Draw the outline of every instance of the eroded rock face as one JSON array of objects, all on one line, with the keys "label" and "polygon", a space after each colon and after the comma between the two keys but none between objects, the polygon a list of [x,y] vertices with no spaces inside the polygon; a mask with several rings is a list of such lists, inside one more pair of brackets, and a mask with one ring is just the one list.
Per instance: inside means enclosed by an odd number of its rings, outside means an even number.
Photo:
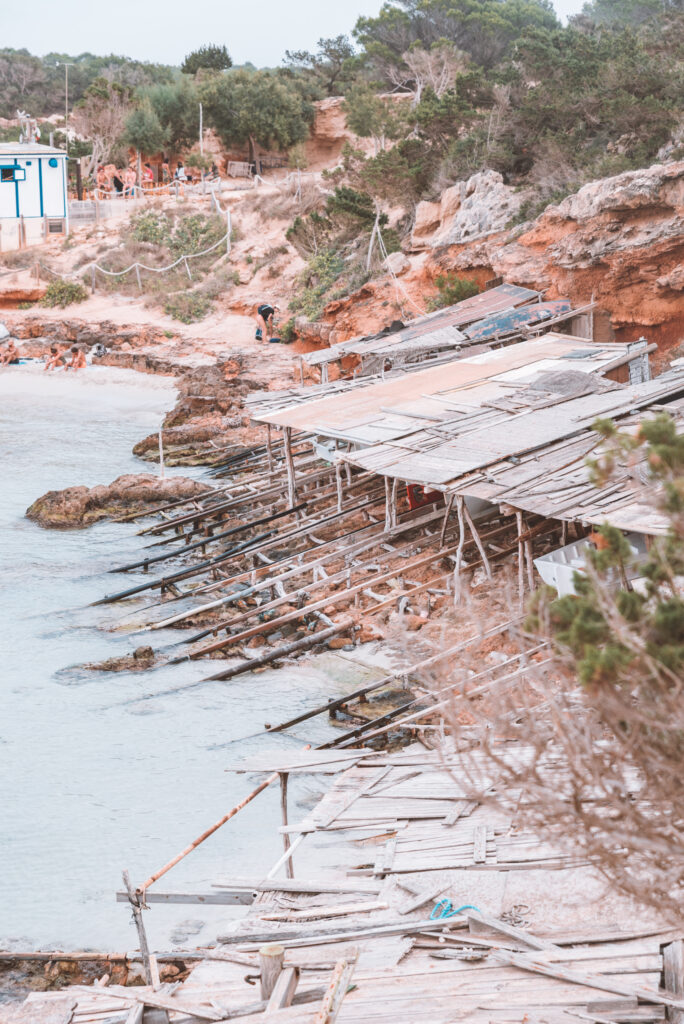
[{"label": "eroded rock face", "polygon": [[[664,355],[684,341],[684,161],[673,161],[590,183],[555,206],[550,206],[533,222],[447,244],[457,224],[465,223],[465,212],[482,200],[484,212],[469,217],[474,227],[508,221],[512,211],[510,190],[494,177],[483,173],[446,191],[440,203],[419,203],[412,247],[406,251],[411,266],[402,273],[401,296],[390,276],[369,282],[356,292],[325,307],[324,319],[331,343],[377,331],[398,316],[415,315],[435,293],[435,277],[451,271],[482,286],[495,277],[543,291],[549,299],[567,296],[577,308],[595,299],[597,311],[618,340],[629,341],[643,335],[658,345]],[[502,197],[502,207],[497,215],[491,206],[495,195]],[[525,199],[524,193],[514,193],[516,204]]]},{"label": "eroded rock face", "polygon": [[568,297],[577,305],[589,302],[593,295],[598,307],[609,313],[613,330],[622,331],[621,340],[631,340],[643,333],[665,351],[684,340],[682,317],[684,305],[684,160],[626,173],[587,184],[575,194],[552,206],[518,235],[514,231],[481,240],[474,245],[460,246],[433,258],[433,273],[437,267],[471,271],[475,267],[487,267],[508,281],[545,290],[548,298]]},{"label": "eroded rock face", "polygon": [[47,528],[82,528],[100,520],[122,514],[135,512],[170,501],[198,496],[207,490],[207,485],[185,477],[174,477],[163,479],[151,474],[125,474],[109,485],[100,485],[90,488],[83,486],[72,487],[59,491],[50,491],[35,501],[25,513],[28,518]]},{"label": "eroded rock face", "polygon": [[49,314],[22,316],[3,313],[3,320],[16,338],[27,341],[31,339],[46,339],[77,344],[89,347],[102,342],[109,348],[118,349],[127,344],[129,351],[168,342],[168,334],[160,328],[152,325],[142,324],[123,325],[106,320],[98,322],[91,322],[76,318],[72,319],[50,319]]},{"label": "eroded rock face", "polygon": [[504,229],[519,211],[527,194],[504,184],[502,175],[492,170],[485,170],[474,175],[466,181],[457,183],[444,191],[439,202],[422,202],[417,205],[415,224],[411,239],[411,248],[416,250],[463,243]]}]

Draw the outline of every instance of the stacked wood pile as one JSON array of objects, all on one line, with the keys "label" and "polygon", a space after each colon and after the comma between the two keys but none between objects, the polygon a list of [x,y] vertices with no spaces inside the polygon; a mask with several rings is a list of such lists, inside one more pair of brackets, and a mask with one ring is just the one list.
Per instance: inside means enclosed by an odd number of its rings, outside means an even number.
[{"label": "stacked wood pile", "polygon": [[[216,891],[252,897],[250,914],[220,940],[182,986],[153,984],[137,989],[96,986],[30,997],[13,1020],[35,1024],[131,1024],[135,1021],[271,1021],[302,1024],[377,1022],[381,1024],[451,1024],[456,1019],[472,1024],[556,1024],[679,1021],[684,1010],[684,950],[681,931],[653,912],[643,912],[609,890],[592,867],[521,827],[513,815],[504,816],[472,796],[455,756],[417,744],[399,753],[313,751],[265,754],[234,766],[239,770],[293,774],[334,773],[334,783],[313,811],[283,831],[317,844],[331,839],[338,859],[343,848],[350,864],[316,879],[298,862],[301,878],[275,878],[285,863],[303,858],[306,845],[292,843],[266,878],[217,880]],[[525,757],[527,751],[517,748],[510,756]]]}]

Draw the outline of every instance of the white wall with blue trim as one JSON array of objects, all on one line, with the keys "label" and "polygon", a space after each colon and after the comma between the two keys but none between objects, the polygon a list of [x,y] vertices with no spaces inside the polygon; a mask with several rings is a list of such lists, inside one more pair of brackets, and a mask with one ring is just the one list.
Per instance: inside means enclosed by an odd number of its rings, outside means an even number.
[{"label": "white wall with blue trim", "polygon": [[34,143],[0,143],[0,220],[44,218],[68,218],[67,198],[67,159],[64,151]]}]

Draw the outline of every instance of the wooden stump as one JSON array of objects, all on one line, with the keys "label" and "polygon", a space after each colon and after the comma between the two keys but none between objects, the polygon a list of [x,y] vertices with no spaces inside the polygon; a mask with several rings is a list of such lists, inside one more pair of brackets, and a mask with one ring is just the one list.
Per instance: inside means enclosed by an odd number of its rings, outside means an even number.
[{"label": "wooden stump", "polygon": [[261,998],[265,1001],[269,1000],[272,994],[279,976],[283,970],[284,954],[284,947],[276,942],[262,946],[259,951]]}]

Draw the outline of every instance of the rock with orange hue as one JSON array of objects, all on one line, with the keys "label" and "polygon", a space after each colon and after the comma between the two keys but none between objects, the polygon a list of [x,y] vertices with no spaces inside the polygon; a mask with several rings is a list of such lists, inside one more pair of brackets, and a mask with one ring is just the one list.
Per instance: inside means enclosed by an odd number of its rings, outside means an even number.
[{"label": "rock with orange hue", "polygon": [[[345,112],[343,108],[344,97],[336,96],[314,102],[315,114],[309,137],[305,145],[305,149],[309,170],[318,170],[331,167],[340,161],[343,147],[347,143],[369,156],[373,156],[374,148],[371,139],[356,137],[347,126]],[[387,99],[399,104],[411,101],[411,95],[406,93],[400,94],[388,94]]]},{"label": "rock with orange hue", "polygon": [[208,489],[207,485],[184,477],[170,477],[163,479],[151,474],[127,474],[117,478],[111,485],[100,485],[90,488],[82,486],[71,487],[61,491],[50,491],[34,502],[26,512],[26,516],[41,526],[51,528],[81,528],[103,519],[128,512],[141,511],[150,506],[155,506],[171,501],[199,496]]},{"label": "rock with orange hue", "polygon": [[412,614],[406,614],[403,619],[403,624],[408,631],[418,631],[427,623],[428,619],[424,616]]},{"label": "rock with orange hue", "polygon": [[353,642],[351,638],[347,637],[334,637],[328,641],[328,645],[329,649],[333,650],[337,650],[342,649],[347,646],[352,645]]},{"label": "rock with orange hue", "polygon": [[426,273],[433,277],[450,270],[471,275],[476,271],[547,292],[547,298],[568,297],[577,306],[595,300],[598,310],[608,314],[604,339],[633,340],[643,334],[665,351],[684,340],[681,295],[684,277],[684,160],[633,171],[590,183],[555,206],[549,206],[535,221],[525,226],[429,255]]}]

